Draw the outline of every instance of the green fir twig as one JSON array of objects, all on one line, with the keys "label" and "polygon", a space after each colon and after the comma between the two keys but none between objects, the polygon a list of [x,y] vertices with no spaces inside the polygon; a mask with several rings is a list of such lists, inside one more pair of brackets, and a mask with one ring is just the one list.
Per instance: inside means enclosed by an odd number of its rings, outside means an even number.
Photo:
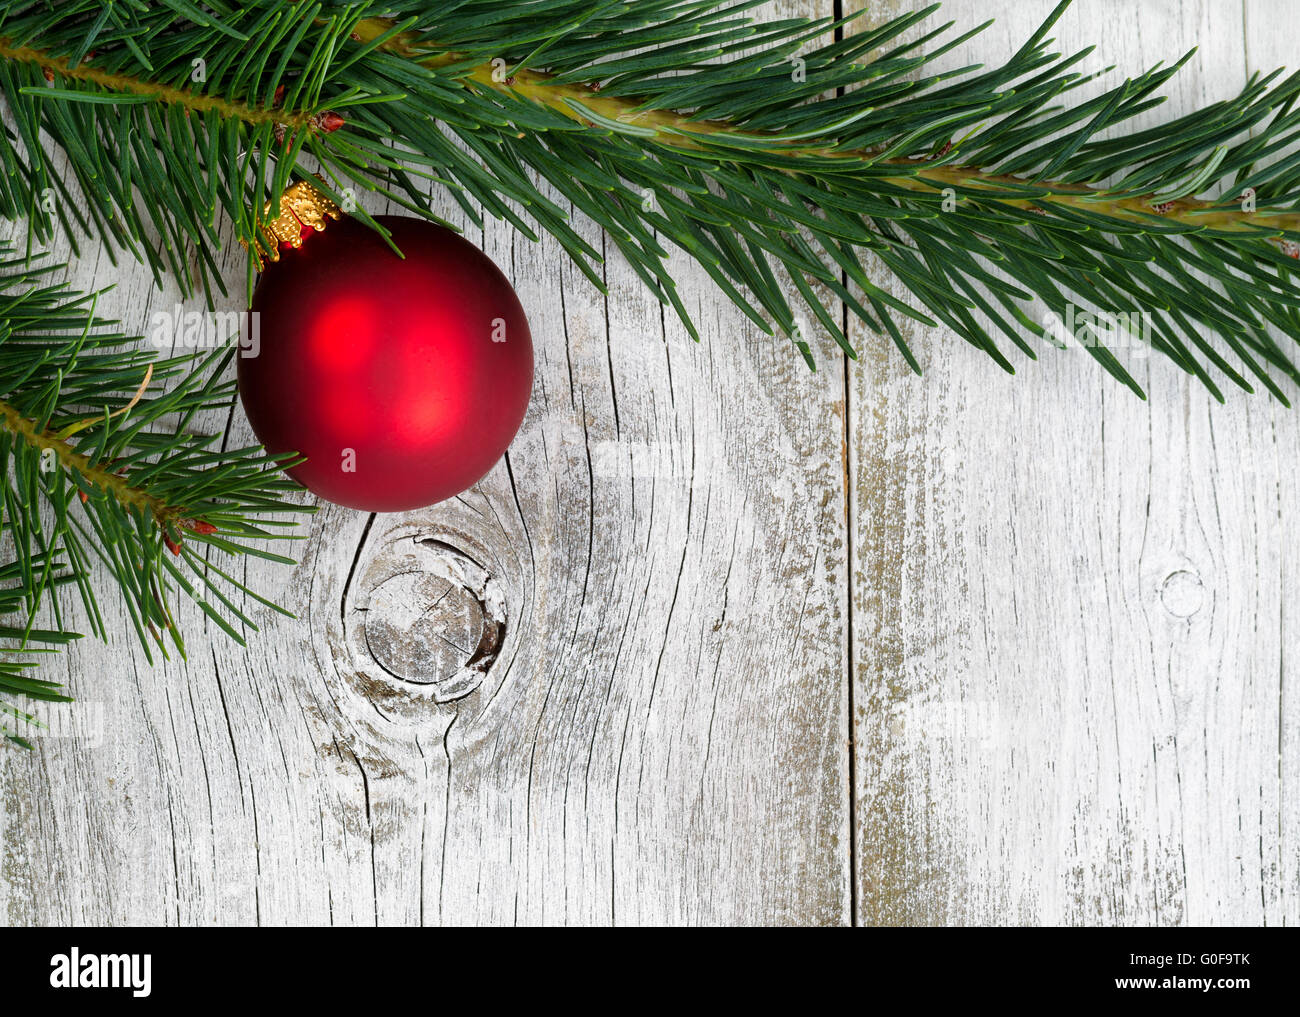
[{"label": "green fir twig", "polygon": [[[34,722],[12,699],[62,700],[56,684],[29,675],[38,653],[80,637],[69,628],[64,600],[69,586],[79,592],[94,636],[109,637],[94,591],[97,576],[107,572],[117,584],[148,658],[185,649],[171,606],[178,593],[194,599],[204,614],[236,639],[257,625],[236,604],[243,594],[269,604],[205,559],[208,554],[252,554],[290,562],[259,545],[282,534],[284,512],[311,511],[285,499],[298,488],[279,471],[284,462],[257,449],[213,450],[220,437],[192,433],[193,418],[205,409],[230,406],[233,384],[220,380],[234,349],[217,350],[205,356],[160,359],[137,338],[126,336],[95,315],[95,296],[75,293],[48,279],[60,266],[35,267],[0,245],[0,523],[10,562],[0,567],[0,639],[0,669],[0,734],[25,745],[20,732]],[[33,626],[39,611],[47,608],[55,627],[41,630]]]}]

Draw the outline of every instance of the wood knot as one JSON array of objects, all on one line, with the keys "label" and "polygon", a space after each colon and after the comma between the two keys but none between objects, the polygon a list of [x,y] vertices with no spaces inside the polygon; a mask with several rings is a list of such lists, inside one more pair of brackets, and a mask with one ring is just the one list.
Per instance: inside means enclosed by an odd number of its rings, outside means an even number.
[{"label": "wood knot", "polygon": [[1160,589],[1160,598],[1163,605],[1168,612],[1178,618],[1191,618],[1203,607],[1205,596],[1205,591],[1202,581],[1196,573],[1183,569],[1174,572],[1167,576]]},{"label": "wood knot", "polygon": [[468,696],[477,688],[501,651],[506,623],[504,599],[486,569],[466,552],[445,541],[429,537],[406,538],[376,557],[370,564],[349,609],[352,646],[373,665],[364,669],[373,675],[377,669],[385,678],[414,687],[440,704]]}]

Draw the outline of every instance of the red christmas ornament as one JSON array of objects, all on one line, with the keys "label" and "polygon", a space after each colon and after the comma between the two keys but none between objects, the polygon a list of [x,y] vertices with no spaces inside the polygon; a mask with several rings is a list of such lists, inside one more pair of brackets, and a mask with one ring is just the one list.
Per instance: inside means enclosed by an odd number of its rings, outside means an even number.
[{"label": "red christmas ornament", "polygon": [[302,191],[284,201],[307,226],[284,239],[290,246],[266,267],[251,302],[256,339],[238,360],[239,391],[249,422],[262,444],[273,453],[298,452],[307,458],[289,474],[323,499],[365,511],[401,511],[424,507],[463,492],[482,478],[502,456],[522,423],[533,383],[531,334],[521,304],[505,276],[486,255],[456,233],[420,219],[378,216],[404,257],[396,256],[378,233],[351,218],[325,224],[323,212],[337,218],[336,210],[312,191],[303,204]]}]

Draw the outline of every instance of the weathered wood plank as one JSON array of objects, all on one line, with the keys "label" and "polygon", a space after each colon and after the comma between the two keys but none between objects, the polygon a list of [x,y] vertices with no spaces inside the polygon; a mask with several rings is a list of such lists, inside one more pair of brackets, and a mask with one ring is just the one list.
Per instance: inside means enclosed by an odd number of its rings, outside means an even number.
[{"label": "weathered wood plank", "polygon": [[[71,737],[45,739],[32,754],[0,754],[6,812],[0,876],[10,923],[845,923],[850,919],[846,684],[847,566],[843,501],[843,381],[838,370],[810,375],[782,340],[763,339],[684,258],[678,275],[706,338],[696,346],[612,252],[604,298],[547,242],[534,246],[496,223],[474,238],[509,273],[530,313],[537,352],[537,385],[524,429],[505,462],[467,496],[423,512],[372,518],[328,506],[312,523],[294,570],[246,563],[248,581],[299,614],[297,623],[254,608],[261,629],[244,652],[183,607],[191,659],[149,668],[108,597],[109,620],[125,633],[109,647],[80,645],[60,663],[76,696]],[[482,633],[477,599],[461,589],[446,603],[448,563],[472,559],[492,579],[504,619],[504,644],[481,684],[462,698],[440,703],[437,685],[454,650],[429,651],[429,626],[404,598],[436,600],[457,652]],[[178,298],[170,281],[159,291],[136,264],[110,268],[93,249],[72,274],[83,287],[118,282],[104,307],[137,326]],[[234,246],[224,267],[233,293],[242,286],[243,254]],[[251,440],[238,410],[230,418],[232,446]]]},{"label": "weathered wood plank", "polygon": [[[859,921],[865,923],[1276,924],[1297,921],[1296,804],[1284,791],[1296,777],[1295,623],[1286,609],[1297,593],[1294,542],[1287,540],[1296,482],[1285,452],[1297,439],[1296,415],[1261,398],[1232,393],[1224,407],[1160,359],[1132,361],[1151,399],[1144,405],[1105,377],[1083,354],[1044,354],[1038,364],[1014,356],[1021,377],[1009,379],[980,353],[950,335],[912,332],[927,377],[915,380],[896,356],[864,333],[867,367],[850,375],[851,471]],[[1295,61],[1281,4],[1247,4],[1245,49],[1241,10],[1212,2],[1142,5],[1079,3],[1053,33],[1067,50],[1099,44],[1086,69],[1118,65],[1110,81],[1202,45],[1150,124],[1236,92],[1252,70]],[[1011,55],[1054,4],[993,2],[953,7],[962,22],[999,19],[975,49],[986,62]]]}]

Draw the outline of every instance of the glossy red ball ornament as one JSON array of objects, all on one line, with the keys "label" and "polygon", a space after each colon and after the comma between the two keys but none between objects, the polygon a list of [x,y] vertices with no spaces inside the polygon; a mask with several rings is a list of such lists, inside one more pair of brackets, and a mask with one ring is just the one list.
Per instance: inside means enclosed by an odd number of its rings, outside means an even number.
[{"label": "glossy red ball ornament", "polygon": [[378,233],[350,217],[326,223],[323,232],[303,231],[301,247],[281,250],[278,260],[267,264],[253,296],[252,341],[238,359],[239,394],[254,432],[270,453],[298,452],[307,458],[289,474],[320,498],[365,511],[403,511],[427,506],[465,491],[483,477],[502,456],[522,423],[532,387],[533,357],[529,327],[521,304],[505,276],[485,254],[454,232],[418,218],[377,217],[403,255],[397,256]]}]

